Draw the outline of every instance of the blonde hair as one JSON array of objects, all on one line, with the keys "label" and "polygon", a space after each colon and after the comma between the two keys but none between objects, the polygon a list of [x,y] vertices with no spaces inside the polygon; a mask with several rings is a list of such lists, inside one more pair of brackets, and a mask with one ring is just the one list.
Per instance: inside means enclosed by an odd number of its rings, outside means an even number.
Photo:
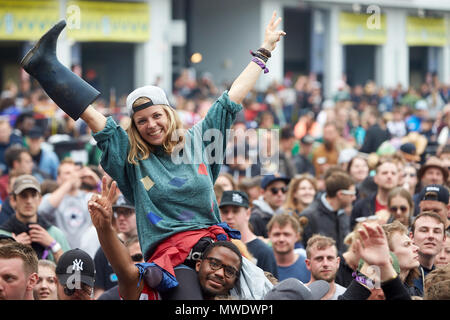
[{"label": "blonde hair", "polygon": [[311,252],[312,248],[316,247],[319,250],[323,250],[329,247],[333,246],[336,250],[336,255],[337,253],[336,241],[330,237],[324,236],[320,234],[314,234],[307,242],[306,250],[307,258],[310,259],[311,257]]},{"label": "blonde hair", "polygon": [[[126,130],[130,144],[130,148],[127,159],[129,163],[137,165],[137,161],[147,159],[154,150],[154,147],[147,143],[141,136],[137,128],[133,119],[132,119],[129,126]],[[168,125],[166,138],[162,145],[165,152],[170,154],[178,143],[184,142],[184,135],[177,129],[182,129],[183,125],[176,111],[170,107],[165,105],[161,105],[167,116],[168,120]],[[148,98],[140,97],[133,102],[133,107],[150,101]],[[179,135],[177,140],[173,141],[171,138],[175,134]]]},{"label": "blonde hair", "polygon": [[[408,228],[401,223],[400,221],[396,220],[390,224],[386,224],[382,226],[383,230],[386,235],[388,241],[388,245],[391,252],[392,252],[394,247],[394,243],[392,242],[394,234],[399,233],[397,234],[403,235],[403,234],[408,236]],[[406,277],[404,282],[408,284],[408,285],[412,285],[414,280],[415,279],[419,277],[419,272],[417,268],[414,268],[409,271],[407,276]]]}]

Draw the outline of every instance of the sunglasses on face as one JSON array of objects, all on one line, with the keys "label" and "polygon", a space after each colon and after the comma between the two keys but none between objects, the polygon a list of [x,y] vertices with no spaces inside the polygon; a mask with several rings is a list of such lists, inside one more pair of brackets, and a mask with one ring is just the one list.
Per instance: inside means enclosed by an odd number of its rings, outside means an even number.
[{"label": "sunglasses on face", "polygon": [[238,271],[233,267],[224,264],[219,260],[211,257],[207,257],[202,260],[207,260],[209,264],[209,266],[212,270],[216,271],[223,267],[224,270],[224,274],[226,278],[233,278],[237,276],[238,275]]},{"label": "sunglasses on face", "polygon": [[392,212],[395,213],[399,210],[403,213],[407,212],[408,208],[405,206],[401,206],[397,207],[398,206],[392,206],[388,209]]},{"label": "sunglasses on face", "polygon": [[288,191],[288,188],[287,187],[275,188],[277,187],[274,187],[270,188],[270,190],[274,196],[275,195],[278,194],[279,190],[280,191],[284,194]]}]

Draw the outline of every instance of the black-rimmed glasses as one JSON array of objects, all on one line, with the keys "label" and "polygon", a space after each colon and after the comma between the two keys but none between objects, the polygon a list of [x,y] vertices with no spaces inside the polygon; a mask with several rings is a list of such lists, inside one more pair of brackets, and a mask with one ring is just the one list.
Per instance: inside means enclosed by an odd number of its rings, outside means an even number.
[{"label": "black-rimmed glasses", "polygon": [[237,276],[239,272],[233,267],[224,264],[218,259],[210,257],[207,257],[202,260],[207,260],[211,269],[215,271],[220,270],[218,269],[223,268],[225,277],[229,278],[233,278]]}]

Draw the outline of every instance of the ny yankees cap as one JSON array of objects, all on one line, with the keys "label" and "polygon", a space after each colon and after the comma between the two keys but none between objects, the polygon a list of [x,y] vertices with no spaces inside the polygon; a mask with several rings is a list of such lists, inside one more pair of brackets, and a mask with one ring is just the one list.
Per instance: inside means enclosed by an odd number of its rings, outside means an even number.
[{"label": "ny yankees cap", "polygon": [[55,272],[61,285],[69,287],[70,289],[81,288],[80,283],[81,282],[91,287],[94,287],[95,273],[95,268],[93,260],[88,253],[78,248],[65,252],[59,259]]},{"label": "ny yankees cap", "polygon": [[[165,92],[161,88],[154,86],[149,85],[142,87],[136,89],[127,96],[126,103],[127,110],[131,118],[135,112],[151,106],[154,105],[165,105],[170,106],[167,98]],[[137,99],[143,97],[145,97],[151,100],[149,104],[145,103],[143,105],[133,108],[133,104]]]},{"label": "ny yankees cap", "polygon": [[228,205],[239,206],[247,208],[249,207],[249,202],[247,194],[244,192],[236,190],[231,190],[233,191],[224,191],[220,203],[219,208],[223,207]]}]

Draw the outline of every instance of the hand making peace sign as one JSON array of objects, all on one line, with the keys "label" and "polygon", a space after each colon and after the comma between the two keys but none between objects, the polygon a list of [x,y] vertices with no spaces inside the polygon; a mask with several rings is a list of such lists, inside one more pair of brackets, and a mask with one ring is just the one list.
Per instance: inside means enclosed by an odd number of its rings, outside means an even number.
[{"label": "hand making peace sign", "polygon": [[265,30],[265,36],[264,41],[262,47],[271,51],[275,50],[276,44],[279,40],[280,42],[281,36],[286,36],[286,32],[285,32],[281,30],[277,30],[277,28],[281,21],[281,17],[276,18],[276,11],[274,11],[272,15],[271,19]]},{"label": "hand making peace sign", "polygon": [[115,196],[117,187],[117,182],[113,181],[110,188],[108,188],[107,183],[107,178],[104,176],[102,179],[102,184],[101,195],[99,196],[95,194],[91,197],[91,199],[88,203],[88,209],[91,215],[91,219],[96,229],[103,229],[112,227],[112,219],[113,215],[112,206]]}]

